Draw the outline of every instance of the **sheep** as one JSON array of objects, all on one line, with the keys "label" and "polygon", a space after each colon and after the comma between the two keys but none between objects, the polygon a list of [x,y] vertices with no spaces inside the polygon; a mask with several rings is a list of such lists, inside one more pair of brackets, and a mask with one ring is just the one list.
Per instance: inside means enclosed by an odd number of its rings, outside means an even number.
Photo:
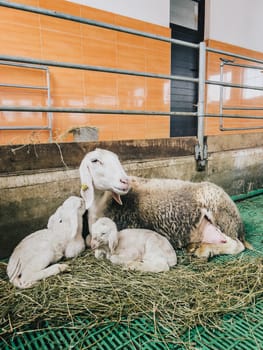
[{"label": "sheep", "polygon": [[68,265],[64,263],[58,264],[54,264],[64,256],[68,258],[74,257],[81,253],[85,248],[85,242],[82,236],[82,218],[85,211],[85,203],[82,198],[75,196],[69,196],[48,220],[47,228],[35,232],[25,237],[15,248],[8,262],[7,269],[7,274],[11,283],[15,286],[21,288],[28,288],[34,285],[37,281],[59,273],[68,270]]},{"label": "sheep", "polygon": [[118,232],[116,224],[110,219],[106,217],[102,217],[92,224],[91,233],[91,247],[95,252],[95,257],[100,258],[104,256],[114,264],[120,264],[129,269],[151,272],[159,272],[168,271],[170,267],[176,265],[177,261],[177,256],[172,246],[166,238],[151,230],[145,229],[125,229]]},{"label": "sheep", "polygon": [[[235,204],[222,188],[210,182],[201,182],[197,183],[175,179],[167,179],[143,178],[132,176],[128,178],[116,154],[107,150],[97,149],[85,155],[80,165],[81,195],[85,199],[88,212],[88,222],[89,232],[91,232],[91,225],[99,218],[105,216],[111,218],[117,225],[118,230],[129,228],[143,228],[153,230],[166,237],[175,249],[188,248],[189,252],[197,257],[208,258],[213,255],[224,254],[238,254],[246,248],[253,248],[245,240],[242,219]],[[86,242],[89,247],[91,236],[87,235]]]}]

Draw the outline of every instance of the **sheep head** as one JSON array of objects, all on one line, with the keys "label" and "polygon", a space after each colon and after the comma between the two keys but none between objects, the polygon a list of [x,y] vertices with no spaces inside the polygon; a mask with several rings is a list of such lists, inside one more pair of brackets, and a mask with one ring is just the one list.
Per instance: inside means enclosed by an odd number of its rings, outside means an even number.
[{"label": "sheep head", "polygon": [[71,239],[77,236],[82,230],[82,217],[86,211],[85,204],[84,200],[82,198],[75,196],[71,196],[66,199],[63,203],[49,219],[47,227],[55,232],[60,232],[61,230],[65,231],[70,230],[69,238]]},{"label": "sheep head", "polygon": [[126,194],[129,190],[129,184],[128,177],[119,160],[116,154],[110,151],[102,149],[96,149],[88,153],[83,159],[80,165],[79,172],[80,170],[81,188],[81,195],[85,201],[86,205],[86,210],[90,208],[94,199],[94,189],[102,191],[111,191],[114,199],[120,204],[122,204],[120,196]]},{"label": "sheep head", "polygon": [[93,250],[96,249],[104,249],[108,250],[112,253],[113,253],[118,244],[118,233],[116,224],[110,219],[105,217],[103,217],[99,219],[92,225],[91,232],[91,247]]}]

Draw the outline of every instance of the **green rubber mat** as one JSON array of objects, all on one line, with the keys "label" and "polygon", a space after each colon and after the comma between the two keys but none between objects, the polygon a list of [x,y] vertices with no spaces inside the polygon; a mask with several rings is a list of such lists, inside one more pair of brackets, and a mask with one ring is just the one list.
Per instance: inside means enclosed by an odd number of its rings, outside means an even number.
[{"label": "green rubber mat", "polygon": [[[42,329],[35,331],[25,331],[15,334],[7,339],[0,341],[0,349],[5,350],[14,349],[19,350],[74,349],[78,350],[87,349],[97,350],[122,349],[128,350],[138,349],[145,350],[149,349],[198,350],[263,350],[263,300],[262,295],[257,302],[246,310],[239,313],[227,314],[222,319],[222,323],[218,326],[211,325],[208,329],[200,326],[190,330],[181,337],[181,345],[163,342],[159,334],[162,334],[162,330],[158,329],[158,337],[154,337],[156,330],[152,320],[145,318],[140,318],[129,323],[122,322],[115,324],[109,321],[97,328],[89,330],[89,322],[78,319],[74,320],[74,324],[52,329],[47,323],[41,325]],[[254,256],[263,256],[263,194],[237,202],[240,211],[244,221],[248,241],[253,244],[255,250],[251,251],[247,250],[243,254]],[[215,259],[231,259],[231,257],[224,256]]]}]

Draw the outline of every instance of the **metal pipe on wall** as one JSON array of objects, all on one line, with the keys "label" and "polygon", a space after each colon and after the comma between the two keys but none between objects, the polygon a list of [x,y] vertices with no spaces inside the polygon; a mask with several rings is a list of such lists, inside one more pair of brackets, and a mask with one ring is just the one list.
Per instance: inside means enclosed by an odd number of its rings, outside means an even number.
[{"label": "metal pipe on wall", "polygon": [[3,60],[13,62],[31,63],[35,64],[44,65],[63,68],[78,69],[82,70],[97,71],[107,73],[113,73],[126,75],[139,76],[160,79],[175,80],[182,81],[186,81],[191,82],[198,83],[199,79],[197,78],[193,78],[185,76],[171,75],[158,74],[135,71],[120,69],[109,68],[100,66],[95,66],[80,64],[61,62],[50,60],[33,59],[26,57],[9,56],[5,55],[0,55],[0,60]]},{"label": "metal pipe on wall", "polygon": [[198,170],[202,170],[205,167],[207,155],[206,152],[206,146],[204,143],[204,125],[205,103],[205,87],[206,69],[205,71],[206,65],[206,46],[205,42],[201,42],[199,49],[199,73],[198,96],[198,106],[197,110],[198,116],[198,128],[197,133],[198,143],[195,150],[195,156],[198,164],[197,165]]},{"label": "metal pipe on wall", "polygon": [[80,23],[96,26],[103,28],[114,30],[125,33],[148,38],[167,42],[193,48],[199,48],[199,44],[196,44],[175,39],[171,39],[166,37],[156,35],[145,32],[135,30],[120,26],[117,26],[93,20],[86,19],[81,17],[67,14],[56,11],[25,5],[24,4],[12,3],[8,1],[4,1],[0,0],[0,6],[16,9],[29,12],[40,14],[53,17]]},{"label": "metal pipe on wall", "polygon": [[263,60],[257,59],[247,56],[237,54],[221,50],[207,47],[207,52],[213,52],[211,53],[221,54],[232,57],[237,58],[238,58],[249,61],[257,63],[263,64]]}]

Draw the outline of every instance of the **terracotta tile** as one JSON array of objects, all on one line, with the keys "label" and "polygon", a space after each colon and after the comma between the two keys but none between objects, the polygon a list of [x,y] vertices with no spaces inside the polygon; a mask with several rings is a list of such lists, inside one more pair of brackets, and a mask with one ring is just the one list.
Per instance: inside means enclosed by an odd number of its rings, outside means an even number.
[{"label": "terracotta tile", "polygon": [[59,95],[64,95],[71,96],[74,98],[78,97],[79,99],[83,99],[84,95],[84,78],[83,71],[79,70],[64,68],[54,67],[50,67],[51,87],[51,91],[52,97],[54,94]]},{"label": "terracotta tile", "polygon": [[145,79],[147,79],[143,77],[127,76],[118,76],[118,94],[119,108],[121,109],[140,110],[144,110],[146,105],[147,93],[145,87]]},{"label": "terracotta tile", "polygon": [[51,10],[68,14],[75,16],[80,16],[80,8],[81,6],[79,4],[68,1],[62,0],[55,0],[57,1],[49,0],[38,0],[39,2],[39,7],[46,9],[50,9]]},{"label": "terracotta tile", "polygon": [[93,40],[86,39],[84,36],[82,46],[82,51],[83,63],[89,65],[99,66],[112,67],[116,67],[116,45],[113,43],[109,41],[104,41],[92,39]]},{"label": "terracotta tile", "polygon": [[41,28],[48,30],[62,32],[62,33],[66,33],[71,35],[80,36],[80,23],[74,22],[67,20],[59,19],[45,16],[41,16],[40,18],[40,22]]},{"label": "terracotta tile", "polygon": [[49,138],[49,134],[48,131],[43,131],[37,130],[39,131],[25,130],[20,130],[18,131],[0,131],[0,144],[13,145],[20,144],[22,145],[32,143],[36,144],[43,143],[47,143]]},{"label": "terracotta tile", "polygon": [[43,29],[42,32],[42,58],[44,59],[53,60],[61,62],[82,63],[81,52],[81,42],[80,37],[68,34],[66,35],[61,32],[48,31]]},{"label": "terracotta tile", "polygon": [[112,43],[112,44],[116,44],[117,36],[117,32],[113,30],[105,29],[107,28],[102,28],[90,25],[81,24],[81,32],[83,37],[83,41],[88,40],[93,40],[108,41]]},{"label": "terracotta tile", "polygon": [[170,107],[170,82],[165,80],[158,79],[152,80],[148,79],[147,82],[147,104],[146,102],[147,109],[154,111],[154,110],[161,111],[169,111]]},{"label": "terracotta tile", "polygon": [[17,3],[30,6],[38,7],[39,5],[39,0],[16,0],[15,3]]},{"label": "terracotta tile", "polygon": [[117,32],[117,39],[118,45],[126,45],[133,46],[141,48],[145,48],[145,40],[147,40],[143,37],[138,36],[120,32]]},{"label": "terracotta tile", "polygon": [[146,71],[150,73],[159,74],[170,75],[171,66],[170,59],[170,51],[169,54],[165,54],[161,55],[156,52],[154,52],[150,50],[148,50],[148,54],[146,56]]},{"label": "terracotta tile", "polygon": [[113,74],[102,73],[96,72],[86,72],[86,75],[84,75],[85,86],[86,106],[90,108],[104,109],[105,108],[116,108],[118,103],[117,88],[117,84],[116,82],[117,76]]},{"label": "terracotta tile", "polygon": [[1,65],[0,63],[0,79],[1,83],[8,84],[30,85],[37,86],[46,86],[46,72],[42,70],[30,68],[22,67],[18,67],[7,65]]},{"label": "terracotta tile", "polygon": [[[21,56],[32,57],[36,58],[40,57],[40,32],[38,28],[34,28],[25,26],[18,25],[7,25],[0,22],[0,43],[2,50],[2,54],[8,55]],[[8,32],[8,35],[5,34]]]},{"label": "terracotta tile", "polygon": [[12,23],[16,25],[19,24],[20,26],[25,25],[23,26],[38,27],[40,15],[34,13],[21,10],[18,10],[10,8],[1,7],[1,10],[0,23],[8,23],[8,24]]},{"label": "terracotta tile", "polygon": [[138,71],[145,72],[146,66],[146,51],[144,48],[140,48],[127,45],[117,44],[117,65],[120,69],[124,69]]},{"label": "terracotta tile", "polygon": [[149,118],[148,118],[146,123],[147,131],[146,138],[166,138],[170,136],[170,118],[165,116],[154,116]]},{"label": "terracotta tile", "polygon": [[119,26],[136,30],[144,32],[148,31],[146,29],[147,23],[143,21],[138,20],[133,18],[120,15],[116,15],[115,22],[117,26]]},{"label": "terracotta tile", "polygon": [[104,23],[114,24],[116,15],[110,12],[101,10],[91,7],[82,5],[80,8],[81,16],[81,17],[100,22],[106,22]]},{"label": "terracotta tile", "polygon": [[146,23],[146,26],[145,31],[155,35],[166,37],[170,38],[171,36],[171,29],[166,27],[155,24],[150,23]]},{"label": "terracotta tile", "polygon": [[[80,35],[80,23],[68,20],[53,17],[49,16],[41,15],[40,18],[40,26],[45,29],[57,31],[70,34],[71,35]],[[69,1],[59,0],[54,1],[50,0],[39,0],[40,6],[45,9],[48,9],[67,14],[80,17],[80,5],[73,3]]]}]

